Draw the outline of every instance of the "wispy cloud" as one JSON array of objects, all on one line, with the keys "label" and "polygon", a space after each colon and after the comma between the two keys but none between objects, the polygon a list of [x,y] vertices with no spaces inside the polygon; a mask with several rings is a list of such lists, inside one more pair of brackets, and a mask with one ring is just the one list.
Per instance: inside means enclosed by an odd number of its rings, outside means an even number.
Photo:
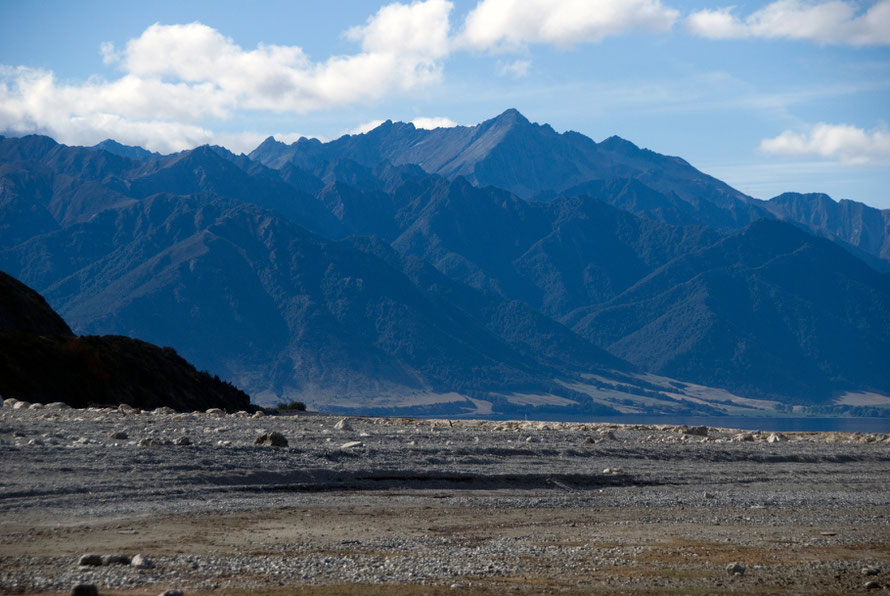
[{"label": "wispy cloud", "polygon": [[885,128],[880,128],[869,131],[847,124],[830,124],[820,123],[810,127],[807,131],[801,133],[788,130],[773,138],[764,139],[760,145],[760,150],[766,153],[793,156],[815,156],[835,160],[846,165],[860,165],[874,163],[890,163],[890,132]]},{"label": "wispy cloud", "polygon": [[776,38],[807,40],[829,44],[840,44],[857,46],[874,45],[890,45],[890,0],[879,0],[865,11],[861,11],[861,3],[845,0],[833,0],[825,2],[808,2],[800,0],[777,0],[743,18],[736,15],[733,8],[708,9],[693,13],[686,20],[687,28],[694,34],[711,39]]},{"label": "wispy cloud", "polygon": [[521,59],[510,62],[499,61],[496,69],[499,76],[509,76],[515,78],[523,78],[528,76],[532,64],[530,60],[525,60]]}]

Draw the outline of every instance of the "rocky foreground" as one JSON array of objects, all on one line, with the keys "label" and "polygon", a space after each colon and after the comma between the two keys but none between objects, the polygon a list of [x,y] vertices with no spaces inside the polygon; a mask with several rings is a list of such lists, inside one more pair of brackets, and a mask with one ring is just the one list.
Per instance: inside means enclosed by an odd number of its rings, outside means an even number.
[{"label": "rocky foreground", "polygon": [[185,414],[166,409],[144,412],[130,408],[73,410],[61,404],[42,406],[7,400],[0,409],[0,594],[70,593],[76,584],[95,585],[99,594],[220,593],[224,594],[645,593],[848,593],[886,590],[890,583],[890,438],[886,435],[742,432],[728,429],[639,425],[341,418],[316,415],[273,416],[219,411]]}]

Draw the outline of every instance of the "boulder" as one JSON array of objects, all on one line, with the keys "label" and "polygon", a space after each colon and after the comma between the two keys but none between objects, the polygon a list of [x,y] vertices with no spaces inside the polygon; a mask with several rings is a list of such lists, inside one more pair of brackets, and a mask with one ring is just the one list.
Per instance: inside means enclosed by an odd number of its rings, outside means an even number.
[{"label": "boulder", "polygon": [[114,555],[107,555],[104,559],[104,565],[131,565],[131,558],[128,556],[120,554],[116,554]]},{"label": "boulder", "polygon": [[72,588],[71,596],[100,596],[96,585],[90,584],[78,584]]},{"label": "boulder", "polygon": [[136,554],[131,560],[131,566],[141,569],[150,569],[155,567],[154,563],[147,557],[141,554]]},{"label": "boulder", "polygon": [[727,573],[733,576],[743,576],[746,570],[746,566],[738,562],[734,562],[727,565],[726,569]]},{"label": "boulder", "polygon": [[103,559],[100,555],[96,554],[85,554],[80,557],[78,561],[78,565],[83,566],[103,566]]},{"label": "boulder", "polygon": [[338,421],[334,426],[335,431],[336,430],[349,431],[353,430],[347,419],[343,418]]}]

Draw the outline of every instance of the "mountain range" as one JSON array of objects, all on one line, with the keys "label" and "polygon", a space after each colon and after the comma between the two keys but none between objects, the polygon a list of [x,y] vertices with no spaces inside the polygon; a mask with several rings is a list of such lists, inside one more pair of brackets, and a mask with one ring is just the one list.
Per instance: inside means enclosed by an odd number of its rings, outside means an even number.
[{"label": "mountain range", "polygon": [[424,130],[390,121],[363,135],[349,135],[328,143],[306,138],[287,146],[270,138],[245,157],[211,145],[165,157],[108,140],[92,148],[62,146],[45,137],[0,138],[0,268],[39,291],[81,333],[124,334],[174,348],[198,365],[246,389],[260,403],[297,397],[320,407],[380,412],[379,404],[398,404],[404,411],[509,414],[525,408],[615,413],[617,404],[578,393],[579,382],[670,396],[644,379],[654,374],[752,397],[797,403],[828,403],[845,392],[890,392],[890,212],[821,195],[785,194],[765,202],[749,197],[678,158],[660,155],[613,136],[599,144],[575,132],[557,133],[511,110],[476,126]]}]

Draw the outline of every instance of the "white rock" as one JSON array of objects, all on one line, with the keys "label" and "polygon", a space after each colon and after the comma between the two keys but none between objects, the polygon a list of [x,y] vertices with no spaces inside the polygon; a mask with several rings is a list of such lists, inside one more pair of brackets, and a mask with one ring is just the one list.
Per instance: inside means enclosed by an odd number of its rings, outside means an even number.
[{"label": "white rock", "polygon": [[351,441],[349,442],[344,443],[339,447],[342,449],[348,449],[352,448],[361,447],[364,445],[361,441]]},{"label": "white rock", "polygon": [[42,409],[45,407],[44,404],[40,403],[34,403],[30,405],[28,409],[34,409],[32,410]]},{"label": "white rock", "polygon": [[252,418],[261,418],[265,416],[265,413],[261,411],[256,411],[252,416]]},{"label": "white rock", "polygon": [[225,416],[225,412],[222,409],[218,408],[209,408],[211,409],[207,409],[205,413],[212,416],[222,417]]},{"label": "white rock", "polygon": [[768,436],[767,441],[769,443],[773,443],[785,441],[788,439],[782,434],[780,433],[773,433]]},{"label": "white rock", "polygon": [[154,563],[150,559],[145,556],[141,554],[138,554],[133,557],[131,561],[131,565],[137,568],[144,569],[149,569],[154,568]]},{"label": "white rock", "polygon": [[342,418],[334,425],[334,429],[338,430],[347,431],[353,431],[352,427],[347,420],[348,419]]},{"label": "white rock", "polygon": [[29,402],[23,401],[16,401],[13,405],[13,409],[23,409],[27,408],[31,405]]}]

